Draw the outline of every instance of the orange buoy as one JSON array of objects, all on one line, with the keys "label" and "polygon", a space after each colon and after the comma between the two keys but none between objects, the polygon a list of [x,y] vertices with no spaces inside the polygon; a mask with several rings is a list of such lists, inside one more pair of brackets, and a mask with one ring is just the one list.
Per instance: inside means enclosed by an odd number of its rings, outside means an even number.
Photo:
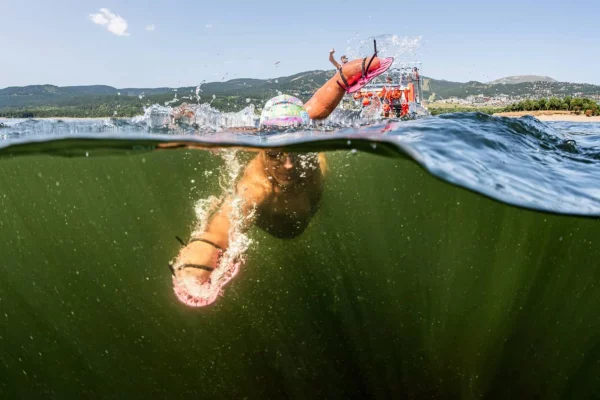
[{"label": "orange buoy", "polygon": [[407,115],[409,110],[409,106],[408,103],[403,103],[401,106],[401,116]]},{"label": "orange buoy", "polygon": [[408,102],[414,102],[415,100],[415,94],[414,85],[415,84],[411,83],[408,85],[406,97]]}]

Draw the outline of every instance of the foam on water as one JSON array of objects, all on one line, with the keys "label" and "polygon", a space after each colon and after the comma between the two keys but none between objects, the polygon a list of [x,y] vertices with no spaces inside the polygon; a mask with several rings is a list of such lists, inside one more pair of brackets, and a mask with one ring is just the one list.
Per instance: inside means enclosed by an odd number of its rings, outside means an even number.
[{"label": "foam on water", "polygon": [[[222,190],[222,194],[220,198],[213,196],[197,200],[195,205],[196,221],[191,237],[200,237],[206,230],[207,224],[211,217],[223,203],[227,202],[231,205],[228,217],[231,223],[228,236],[229,240],[229,247],[219,256],[215,270],[211,272],[210,279],[200,285],[183,281],[186,277],[181,278],[173,277],[175,290],[181,300],[190,306],[205,306],[214,302],[222,292],[225,285],[238,274],[245,261],[246,251],[252,242],[246,233],[246,229],[249,225],[248,221],[255,217],[255,208],[251,205],[244,204],[244,200],[239,196],[236,190],[236,183],[242,171],[243,165],[239,159],[237,150],[225,149],[216,152],[225,161],[219,172],[219,184]],[[251,211],[247,213],[243,210],[248,209]]]}]

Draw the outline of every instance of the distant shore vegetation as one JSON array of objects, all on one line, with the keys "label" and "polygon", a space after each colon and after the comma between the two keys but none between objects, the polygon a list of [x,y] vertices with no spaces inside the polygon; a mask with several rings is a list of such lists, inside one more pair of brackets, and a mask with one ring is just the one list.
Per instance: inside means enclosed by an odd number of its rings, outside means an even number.
[{"label": "distant shore vegetation", "polygon": [[[184,103],[196,103],[185,98],[173,100],[173,96],[163,95],[147,96],[144,103],[137,101],[137,97],[119,97],[113,96],[105,101],[100,101],[96,99],[87,99],[83,97],[69,102],[72,104],[60,105],[44,105],[24,107],[13,107],[0,109],[0,118],[125,118],[143,115],[146,107],[155,104],[161,105],[178,106]],[[251,103],[262,105],[267,100],[261,99],[243,98],[239,96],[218,96],[209,102],[212,107],[223,112],[236,112],[241,110]]]},{"label": "distant shore vegetation", "polygon": [[436,103],[426,107],[432,115],[438,115],[447,113],[468,112],[479,112],[491,115],[497,113],[505,111],[505,107],[495,107],[487,106],[489,107],[477,106],[468,106],[452,104]]},{"label": "distant shore vegetation", "polygon": [[428,108],[432,115],[437,115],[450,112],[480,112],[492,115],[496,113],[507,112],[540,111],[569,111],[577,115],[597,116],[600,115],[600,107],[594,99],[565,96],[567,97],[561,98],[553,97],[549,98],[533,99],[529,99],[518,102],[505,107],[466,106],[452,104],[434,103]]},{"label": "distant shore vegetation", "polygon": [[[135,103],[132,99],[120,102],[116,100],[103,102],[80,98],[77,104],[40,106],[0,109],[0,118],[107,118],[114,117],[118,118],[139,116],[144,114],[144,104]],[[523,100],[505,107],[483,106],[469,106],[441,103],[432,103],[427,106],[432,115],[460,112],[480,112],[491,115],[496,113],[509,112],[538,111],[568,111],[577,115],[600,116],[600,107],[594,99],[567,96],[563,98],[555,97]],[[259,107],[267,100],[263,98],[248,99],[235,96],[217,97],[210,102],[211,106],[223,112],[236,112],[241,110],[251,103]],[[146,105],[153,104],[165,104],[165,96],[157,96],[156,100],[148,97]],[[186,101],[182,99],[177,101],[171,102],[170,106],[178,106]]]},{"label": "distant shore vegetation", "polygon": [[542,111],[546,110],[551,111],[557,111],[561,110],[566,111],[570,111],[577,115],[582,114],[589,116],[596,116],[600,115],[600,107],[595,100],[586,98],[575,98],[568,96],[561,99],[556,97],[552,97],[548,99],[543,98],[538,100],[525,100],[506,107],[505,112],[534,111]]}]

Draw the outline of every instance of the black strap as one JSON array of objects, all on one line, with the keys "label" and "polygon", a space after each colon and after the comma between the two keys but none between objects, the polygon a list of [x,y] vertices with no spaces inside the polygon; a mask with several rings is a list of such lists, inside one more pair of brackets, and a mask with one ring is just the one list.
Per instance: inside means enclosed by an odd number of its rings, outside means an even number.
[{"label": "black strap", "polygon": [[[369,69],[371,64],[376,56],[376,54],[374,54],[369,61],[369,63],[368,63],[365,71],[363,68],[363,72],[365,73],[368,72]],[[366,58],[365,59],[366,61]],[[363,61],[364,63],[364,60]]]},{"label": "black strap", "polygon": [[178,269],[191,268],[201,269],[207,271],[211,272],[215,269],[213,267],[197,264],[184,264],[180,266],[178,266]]},{"label": "black strap", "polygon": [[362,78],[365,78],[366,76],[365,65],[366,59],[365,57],[362,61]]},{"label": "black strap", "polygon": [[336,81],[336,82],[341,88],[347,92],[348,92],[349,89],[348,88],[349,86],[347,81],[343,73],[341,65],[338,70],[340,76],[344,84],[343,86],[339,81]]},{"label": "black strap", "polygon": [[348,88],[343,86],[339,81],[336,81],[336,82],[340,88],[342,88],[344,91],[349,92],[349,89]]},{"label": "black strap", "polygon": [[[186,268],[192,268],[201,269],[206,271],[211,272],[215,269],[213,268],[208,266],[196,264],[182,264],[184,265],[177,266],[177,270],[180,270]],[[175,275],[175,269],[171,263],[169,263],[168,266],[174,277]]]},{"label": "black strap", "polygon": [[223,251],[223,248],[213,242],[210,241],[205,239],[199,238],[192,238],[187,244],[198,241],[206,243],[222,251]]},{"label": "black strap", "polygon": [[366,73],[367,73],[372,62],[377,55],[378,53],[376,45],[376,40],[374,40],[374,53],[369,62],[365,71],[364,64],[366,59],[367,58],[363,59],[363,77],[365,77]]},{"label": "black strap", "polygon": [[[177,271],[186,268],[192,268],[201,269],[210,272],[214,271],[215,268],[204,265],[196,264],[185,264],[177,266]],[[200,238],[192,238],[188,243],[188,244],[193,242],[200,241],[208,244],[214,247],[219,250],[224,251],[220,246],[208,240]],[[169,263],[168,266],[171,271],[174,276],[175,274],[175,269],[172,263]],[[186,244],[180,237],[176,236],[176,238],[184,247]]]},{"label": "black strap", "polygon": [[200,241],[208,244],[222,251],[224,251],[223,248],[211,241],[205,239],[199,238],[194,238],[190,239],[188,243],[185,243],[179,236],[175,236],[175,237],[179,242],[182,246],[186,246],[188,244],[193,242]]}]

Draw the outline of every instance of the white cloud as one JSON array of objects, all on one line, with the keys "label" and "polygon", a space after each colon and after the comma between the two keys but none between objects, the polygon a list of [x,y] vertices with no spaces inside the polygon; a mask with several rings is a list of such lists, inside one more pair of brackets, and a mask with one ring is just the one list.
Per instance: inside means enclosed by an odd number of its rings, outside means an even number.
[{"label": "white cloud", "polygon": [[208,29],[209,29],[213,28],[213,24],[207,24],[204,26]]},{"label": "white cloud", "polygon": [[129,36],[129,33],[127,31],[128,26],[127,21],[120,16],[112,13],[107,8],[101,8],[99,13],[89,15],[90,20],[96,24],[106,27],[108,31],[116,35],[121,36]]},{"label": "white cloud", "polygon": [[149,24],[151,25],[147,25],[145,28],[146,31],[154,31],[156,28],[154,24]]}]

